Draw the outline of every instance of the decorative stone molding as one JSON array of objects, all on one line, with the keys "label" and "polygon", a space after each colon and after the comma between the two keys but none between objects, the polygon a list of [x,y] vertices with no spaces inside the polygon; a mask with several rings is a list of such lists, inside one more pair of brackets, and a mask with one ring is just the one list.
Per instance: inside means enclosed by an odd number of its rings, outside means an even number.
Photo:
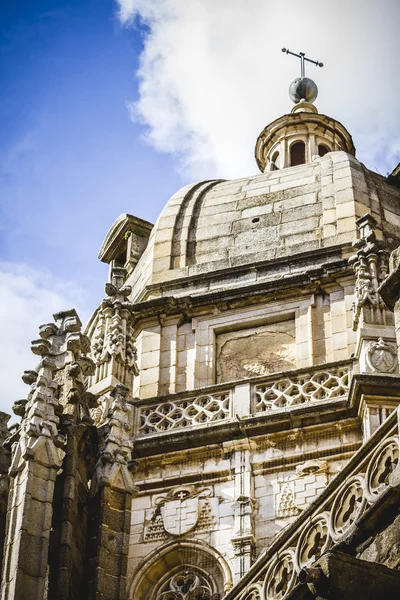
[{"label": "decorative stone molding", "polygon": [[329,370],[323,369],[319,369],[309,373],[296,374],[291,377],[287,377],[263,384],[259,384],[255,386],[255,392],[256,398],[255,409],[255,413],[291,407],[317,401],[321,402],[339,398],[347,395],[349,389],[351,365],[343,365]]},{"label": "decorative stone molding", "polygon": [[375,231],[377,223],[372,215],[367,214],[357,220],[360,238],[352,244],[358,251],[348,260],[352,265],[356,275],[355,290],[355,298],[353,304],[353,329],[357,330],[360,325],[370,324],[383,326],[391,323],[390,315],[380,295],[378,288],[388,274],[388,259],[389,253],[383,242],[378,240]]},{"label": "decorative stone molding", "polygon": [[122,256],[125,256],[125,267],[130,273],[134,270],[147,245],[148,241],[153,225],[150,223],[132,215],[126,213],[119,216],[113,224],[107,234],[100,249],[98,258],[103,262],[111,264]]},{"label": "decorative stone molding", "polygon": [[244,535],[232,537],[231,541],[233,548],[235,556],[239,556],[246,557],[248,563],[251,564],[254,558],[255,548],[255,539],[253,535],[249,533]]},{"label": "decorative stone molding", "polygon": [[288,549],[278,555],[277,559],[273,560],[264,582],[264,593],[263,597],[266,600],[282,600],[293,587],[296,575],[294,553],[293,549]]},{"label": "decorative stone molding", "polygon": [[[94,375],[89,381],[89,385],[96,394],[106,394],[116,385],[120,383],[132,389],[133,377],[138,374],[137,359],[137,351],[134,343],[133,322],[134,315],[133,310],[133,305],[128,299],[132,287],[124,285],[126,270],[121,267],[114,266],[111,270],[111,282],[105,285],[106,297],[101,304],[89,329],[90,333],[92,354],[96,367]],[[104,422],[105,412],[94,414],[100,424]]]},{"label": "decorative stone molding", "polygon": [[279,518],[287,518],[300,515],[301,509],[296,505],[295,500],[294,484],[293,480],[288,482],[284,483],[281,489],[281,492],[278,496],[277,503],[276,516]]},{"label": "decorative stone molding", "polygon": [[139,407],[139,422],[138,435],[145,435],[167,431],[173,429],[180,429],[198,425],[203,425],[227,419],[230,415],[231,397],[230,392],[223,392],[215,394],[204,394],[190,399],[178,399],[173,401],[158,403],[144,404]]},{"label": "decorative stone molding", "polygon": [[353,524],[364,510],[366,501],[364,489],[364,479],[361,475],[356,475],[351,478],[342,486],[333,503],[330,515],[329,528],[331,537],[335,541],[339,539],[350,530]]},{"label": "decorative stone molding", "polygon": [[246,590],[245,594],[240,597],[240,600],[261,600],[262,596],[261,597],[262,591],[262,586],[259,584],[254,584],[250,589]]},{"label": "decorative stone molding", "polygon": [[156,599],[159,592],[168,591],[163,588],[174,575],[187,571],[193,572],[206,580],[207,584],[211,587],[212,593],[210,600],[218,600],[233,588],[233,579],[231,570],[227,561],[219,552],[204,541],[183,538],[173,540],[155,548],[141,561],[128,587],[128,600],[135,600],[141,597]]},{"label": "decorative stone molding", "polygon": [[296,475],[299,477],[304,477],[312,474],[323,473],[327,473],[329,469],[329,466],[326,460],[312,459],[314,460],[309,460],[296,467]]},{"label": "decorative stone molding", "polygon": [[119,491],[133,493],[137,491],[133,478],[132,471],[136,463],[132,461],[133,439],[133,401],[129,396],[129,389],[120,384],[111,392],[112,402],[107,421],[102,427],[104,435],[104,444],[96,465],[92,481],[91,494],[96,494],[99,488],[106,486]]},{"label": "decorative stone molding", "polygon": [[302,568],[311,564],[329,548],[331,541],[329,530],[329,513],[322,512],[314,517],[308,525],[302,530],[296,547],[295,558],[296,567],[298,572]]}]

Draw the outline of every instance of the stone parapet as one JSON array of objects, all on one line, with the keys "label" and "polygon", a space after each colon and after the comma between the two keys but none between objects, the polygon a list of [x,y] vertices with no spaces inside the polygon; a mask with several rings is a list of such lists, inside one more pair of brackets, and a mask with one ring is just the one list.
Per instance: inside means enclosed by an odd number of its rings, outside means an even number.
[{"label": "stone parapet", "polygon": [[325,403],[347,398],[353,363],[353,359],[311,368],[289,371],[278,376],[274,375],[212,386],[203,390],[183,393],[143,400],[135,400],[136,413],[135,426],[136,437],[155,435],[177,430],[200,428],[232,420],[270,414],[281,411],[285,411],[317,403]]}]

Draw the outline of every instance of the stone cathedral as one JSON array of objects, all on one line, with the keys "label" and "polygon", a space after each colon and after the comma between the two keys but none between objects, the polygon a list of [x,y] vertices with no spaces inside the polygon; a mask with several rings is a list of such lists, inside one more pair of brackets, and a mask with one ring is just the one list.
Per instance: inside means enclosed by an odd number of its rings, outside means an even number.
[{"label": "stone cathedral", "polygon": [[256,140],[255,157],[260,173],[236,181],[206,180],[184,187],[171,198],[155,224],[123,213],[108,230],[98,257],[110,267],[104,297],[84,330],[75,309],[56,314],[52,322],[42,325],[32,347],[38,367],[23,374],[28,396],[13,406],[21,421],[7,429],[8,415],[1,413],[0,520],[1,600],[380,600],[400,597],[400,476],[399,454],[400,382],[398,359],[400,338],[400,169],[385,177],[371,171],[357,160],[351,135],[340,122],[317,111],[315,82],[303,75],[290,86],[293,110],[266,126]]}]

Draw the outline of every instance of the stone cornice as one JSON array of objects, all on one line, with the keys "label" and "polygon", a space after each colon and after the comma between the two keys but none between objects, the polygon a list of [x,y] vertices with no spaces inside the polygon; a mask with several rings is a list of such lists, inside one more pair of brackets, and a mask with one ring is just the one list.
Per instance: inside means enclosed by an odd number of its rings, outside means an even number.
[{"label": "stone cornice", "polygon": [[[219,310],[227,310],[233,307],[238,307],[279,298],[284,294],[286,298],[300,294],[312,293],[340,277],[352,275],[352,270],[348,263],[347,258],[342,258],[342,247],[321,249],[318,254],[327,261],[315,266],[315,253],[306,253],[293,258],[291,263],[292,273],[283,268],[288,258],[279,259],[248,267],[239,267],[234,270],[228,268],[218,272],[218,279],[239,277],[244,273],[251,271],[257,273],[261,280],[247,285],[243,284],[236,288],[232,287],[214,292],[208,290],[195,295],[190,294],[181,296],[164,295],[160,297],[141,301],[132,304],[136,322],[144,318],[183,314],[188,317],[193,317],[212,304],[216,304]],[[149,286],[145,289],[150,293],[155,290],[159,294],[168,294],[178,287],[182,289],[194,287],[202,282],[206,288],[216,279],[217,274],[206,273],[201,275],[179,279],[159,285]],[[303,266],[303,272],[293,273],[296,263]]]}]

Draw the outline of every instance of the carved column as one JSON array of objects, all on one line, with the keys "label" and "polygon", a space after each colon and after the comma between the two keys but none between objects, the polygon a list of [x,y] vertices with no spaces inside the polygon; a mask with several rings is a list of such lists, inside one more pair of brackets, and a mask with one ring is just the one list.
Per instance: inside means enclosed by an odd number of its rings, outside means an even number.
[{"label": "carved column", "polygon": [[135,463],[132,461],[133,437],[133,401],[130,397],[128,388],[119,384],[110,394],[112,403],[107,421],[101,428],[104,436],[104,443],[98,459],[92,481],[92,490],[91,525],[89,559],[89,600],[124,600],[126,596],[126,581],[132,498],[137,492],[133,479],[132,470]]},{"label": "carved column", "polygon": [[54,324],[40,327],[40,339],[32,342],[32,351],[41,357],[37,371],[25,372],[24,381],[32,384],[27,402],[20,402],[17,410],[22,411],[23,416],[19,430],[13,441],[10,474],[11,479],[7,519],[7,526],[3,567],[3,578],[0,595],[2,600],[25,600],[29,598],[40,600],[45,597],[47,562],[52,516],[52,502],[57,472],[61,465],[64,452],[60,447],[63,443],[58,434],[59,412],[59,403],[57,397],[57,384],[53,376],[59,365],[58,355],[60,344],[57,328]]}]

